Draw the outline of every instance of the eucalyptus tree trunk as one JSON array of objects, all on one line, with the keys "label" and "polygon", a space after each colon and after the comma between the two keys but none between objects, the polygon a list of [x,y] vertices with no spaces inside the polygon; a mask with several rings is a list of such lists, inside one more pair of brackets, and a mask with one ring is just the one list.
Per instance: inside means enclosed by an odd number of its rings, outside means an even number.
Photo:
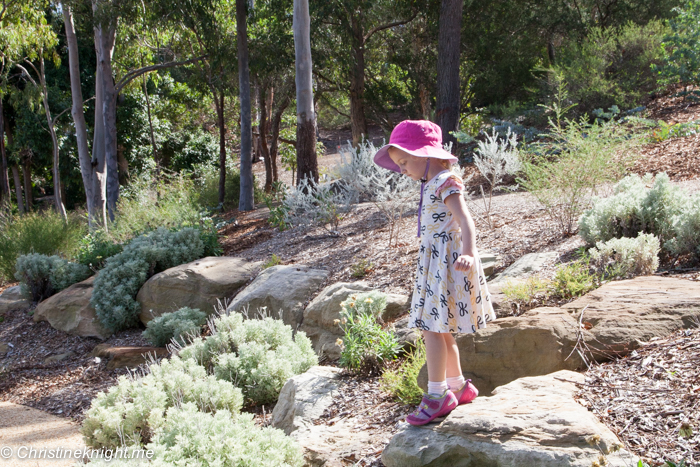
[{"label": "eucalyptus tree trunk", "polygon": [[93,173],[93,168],[88,143],[87,128],[83,108],[83,98],[81,89],[78,44],[75,33],[71,8],[68,4],[62,3],[62,7],[67,41],[68,48],[72,106],[71,112],[75,127],[79,162],[86,198],[89,229],[93,230],[103,223],[103,219],[98,216],[95,204]]},{"label": "eucalyptus tree trunk", "polygon": [[313,100],[312,65],[310,41],[310,22],[308,0],[294,0],[293,21],[294,41],[295,45],[296,77],[297,117],[297,137],[296,141],[297,163],[297,185],[303,178],[307,178],[315,184],[319,179],[316,151],[316,120]]},{"label": "eucalyptus tree trunk", "polygon": [[260,152],[264,161],[266,173],[265,185],[264,189],[266,193],[271,192],[273,180],[272,165],[270,156],[270,152],[267,145],[267,118],[268,114],[267,109],[267,104],[266,85],[262,84],[258,88],[260,109],[259,116],[259,122],[258,126],[260,145]]},{"label": "eucalyptus tree trunk", "polygon": [[14,181],[18,210],[20,214],[24,214],[25,212],[23,200],[22,187],[20,180],[19,172],[17,164],[13,164],[11,169],[12,171]]},{"label": "eucalyptus tree trunk", "polygon": [[361,142],[362,138],[367,136],[367,122],[365,114],[365,100],[364,96],[365,86],[365,61],[364,50],[365,44],[362,23],[362,19],[353,14],[351,23],[353,36],[352,45],[353,52],[355,59],[354,67],[352,71],[350,86],[350,108],[351,124],[353,145],[355,146]]},{"label": "eucalyptus tree trunk", "polygon": [[9,202],[10,196],[9,176],[7,160],[4,142],[4,110],[2,100],[0,97],[0,156],[1,160],[0,173],[0,205],[7,199]]},{"label": "eucalyptus tree trunk", "polygon": [[[106,230],[108,229],[106,207],[106,199],[107,169],[105,155],[105,141],[104,137],[105,131],[104,125],[103,88],[102,69],[100,65],[102,50],[102,39],[103,31],[101,25],[96,24],[94,28],[94,37],[96,56],[95,103],[94,123],[91,166],[92,170],[93,205],[95,212],[95,218]],[[97,11],[97,3],[93,0],[93,12]]]},{"label": "eucalyptus tree trunk", "polygon": [[22,165],[22,171],[24,186],[24,191],[26,203],[26,210],[31,212],[33,205],[33,200],[31,178],[31,164],[29,160],[25,160]]},{"label": "eucalyptus tree trunk", "polygon": [[271,122],[271,132],[270,161],[271,161],[273,177],[273,182],[279,181],[278,166],[277,162],[279,145],[279,138],[282,115],[290,104],[291,99],[289,95],[285,94],[281,100],[279,105],[272,117]]},{"label": "eucalyptus tree trunk", "polygon": [[55,207],[58,213],[65,219],[67,218],[65,208],[62,201],[60,180],[59,157],[59,148],[58,141],[54,126],[55,123],[51,115],[48,99],[48,91],[45,78],[45,70],[43,54],[43,50],[39,49],[39,60],[40,70],[39,77],[42,93],[43,102],[48,125],[48,129],[51,137],[53,148],[53,176]]},{"label": "eucalyptus tree trunk", "polygon": [[103,109],[105,161],[107,172],[107,208],[109,219],[114,221],[119,193],[119,179],[117,145],[116,116],[116,102],[117,94],[114,81],[111,62],[115,44],[116,32],[116,24],[101,25],[101,44],[99,60],[102,76],[102,105]]},{"label": "eucalyptus tree trunk", "polygon": [[460,104],[459,58],[460,54],[460,37],[463,0],[442,0],[441,5],[439,21],[438,50],[438,81],[436,115],[436,123],[441,127],[443,143],[454,142],[455,138],[449,132],[457,130],[459,120]]},{"label": "eucalyptus tree trunk", "polygon": [[226,162],[226,158],[225,135],[226,131],[225,124],[224,103],[225,105],[224,94],[222,90],[220,97],[213,85],[211,89],[213,94],[217,115],[219,131],[219,203],[222,207],[225,199]]},{"label": "eucalyptus tree trunk", "polygon": [[254,209],[254,182],[252,170],[252,133],[250,87],[247,28],[247,0],[236,0],[236,18],[238,50],[239,84],[239,93],[241,116],[240,170],[240,184],[239,211],[246,211]]}]

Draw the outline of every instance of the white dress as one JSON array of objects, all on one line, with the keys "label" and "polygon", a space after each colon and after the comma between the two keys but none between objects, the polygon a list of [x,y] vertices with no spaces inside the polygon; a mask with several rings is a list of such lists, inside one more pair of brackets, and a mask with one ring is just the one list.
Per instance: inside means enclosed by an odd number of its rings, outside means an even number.
[{"label": "white dress", "polygon": [[463,186],[461,179],[451,171],[447,170],[437,175],[424,185],[423,200],[420,226],[421,238],[410,318],[410,326],[418,329],[442,333],[450,332],[471,333],[486,326],[488,322],[496,319],[481,262],[477,253],[475,257],[475,264],[466,272],[455,271],[453,264],[462,253],[462,243],[460,226],[444,203],[444,199],[451,194],[458,193],[462,196]]}]

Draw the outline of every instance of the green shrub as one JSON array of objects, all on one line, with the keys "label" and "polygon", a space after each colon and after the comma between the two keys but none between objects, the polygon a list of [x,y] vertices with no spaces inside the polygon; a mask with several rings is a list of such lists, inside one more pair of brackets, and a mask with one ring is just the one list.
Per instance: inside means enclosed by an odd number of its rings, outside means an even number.
[{"label": "green shrub", "polygon": [[[686,219],[692,218],[694,211],[691,206],[691,198],[680,188],[671,184],[670,180],[664,172],[656,176],[653,185],[649,188],[652,178],[649,174],[642,178],[636,175],[628,175],[615,186],[613,195],[607,198],[595,198],[592,208],[585,212],[579,222],[579,235],[590,244],[622,237],[636,237],[638,233],[650,233],[659,238],[662,248],[677,235],[676,230],[687,224]],[[682,241],[676,242],[674,251],[683,252],[692,245],[692,239],[690,242]]]},{"label": "green shrub", "polygon": [[543,279],[537,275],[526,278],[524,281],[509,281],[504,284],[502,291],[506,297],[510,307],[515,309],[515,314],[519,315],[524,307],[527,307],[535,301],[539,299],[547,299],[551,294],[551,283]]},{"label": "green shrub", "polygon": [[600,286],[600,278],[596,273],[591,271],[588,258],[582,259],[566,264],[557,269],[551,285],[554,294],[563,299],[572,299],[584,295],[588,292]]},{"label": "green shrub", "polygon": [[290,377],[304,372],[319,362],[310,341],[303,332],[297,332],[293,338],[291,327],[278,320],[270,318],[244,320],[242,315],[238,313],[220,315],[212,323],[212,335],[204,339],[200,337],[178,352],[182,358],[193,358],[219,378],[232,382],[242,389],[244,395],[249,402],[255,404],[264,404],[276,401],[283,386]]},{"label": "green shrub", "polygon": [[76,260],[80,263],[90,268],[95,272],[103,268],[106,260],[110,257],[119,253],[123,250],[123,246],[111,240],[102,230],[91,233],[88,233],[81,241],[78,251],[76,255]]},{"label": "green shrub", "polygon": [[595,265],[603,272],[606,277],[625,278],[641,275],[650,275],[654,273],[659,265],[658,253],[660,249],[660,241],[652,234],[640,234],[635,238],[615,238],[605,242],[597,242],[596,247],[589,250],[591,264]]},{"label": "green shrub", "polygon": [[116,243],[124,243],[136,236],[153,230],[158,227],[175,228],[200,225],[200,209],[197,201],[198,195],[195,189],[194,182],[182,174],[170,175],[164,173],[161,179],[157,181],[145,176],[134,180],[121,190],[115,220],[109,225],[109,235]]},{"label": "green shrub", "polygon": [[[153,467],[168,467],[176,465],[207,467],[300,467],[304,465],[301,450],[297,442],[278,429],[270,427],[263,428],[256,426],[253,415],[247,413],[233,414],[222,408],[213,414],[199,411],[194,403],[188,402],[181,405],[168,408],[165,417],[165,421],[154,434],[152,442],[143,447],[153,451],[152,461],[143,464]],[[122,467],[133,466],[135,461],[115,459],[111,461],[102,460],[91,464],[97,467]]]},{"label": "green shrub", "polygon": [[153,439],[158,430],[167,428],[166,409],[189,402],[201,412],[213,412],[224,411],[227,418],[237,417],[242,405],[242,395],[240,390],[227,381],[218,380],[214,376],[208,375],[205,369],[192,360],[185,360],[175,355],[169,360],[165,359],[148,365],[148,374],[141,377],[119,375],[117,386],[112,387],[106,392],[100,392],[93,400],[80,430],[88,447],[114,449],[120,446],[144,445]]},{"label": "green shrub", "polygon": [[418,339],[416,348],[412,350],[398,368],[394,370],[388,370],[383,373],[380,382],[382,389],[393,395],[395,399],[407,405],[413,405],[418,404],[421,400],[423,395],[423,391],[417,383],[417,378],[420,371],[426,361],[426,354],[425,345],[422,339]]},{"label": "green shrub", "polygon": [[651,67],[661,65],[664,52],[662,41],[668,29],[661,21],[655,20],[641,26],[631,22],[618,29],[593,27],[582,40],[574,36],[560,48],[554,69],[561,73],[569,88],[569,94],[573,101],[578,103],[578,109],[584,112],[589,112],[596,108],[607,108],[615,104],[624,108],[631,108],[637,106],[645,96],[656,90],[658,74]]},{"label": "green shrub", "polygon": [[635,150],[639,143],[639,138],[630,134],[628,129],[614,122],[588,124],[584,117],[577,121],[571,120],[561,120],[557,114],[557,121],[550,120],[550,132],[548,141],[537,145],[530,145],[525,153],[522,168],[523,176],[517,180],[544,206],[549,215],[559,226],[565,235],[572,234],[581,213],[589,206],[598,186],[607,182],[617,181],[633,161],[636,155]]},{"label": "green shrub", "polygon": [[40,212],[33,212],[21,216],[11,216],[0,218],[0,282],[13,280],[15,273],[15,266],[17,258],[21,255],[31,253],[36,253],[48,255],[60,255],[67,258],[71,257],[78,248],[79,242],[86,230],[86,224],[77,216],[69,216],[66,222],[60,216],[52,211]]},{"label": "green shrub", "polygon": [[49,256],[41,254],[33,253],[27,255],[23,255],[17,258],[15,278],[19,281],[23,295],[35,302],[39,302],[68,287],[89,277],[92,271],[82,264],[69,262],[57,256]]},{"label": "green shrub", "polygon": [[[210,209],[218,208],[219,202],[219,172],[218,168],[207,168],[203,173],[199,182],[198,194],[199,194],[198,202],[200,207]],[[238,208],[240,192],[240,173],[239,169],[233,166],[229,166],[227,161],[225,188],[224,209],[233,209]],[[256,203],[262,202],[264,194],[264,190],[260,189],[256,180],[254,180],[254,199]]]},{"label": "green shrub", "polygon": [[384,367],[388,361],[395,359],[400,349],[400,345],[393,331],[383,329],[377,320],[386,307],[386,295],[376,291],[355,295],[341,303],[341,319],[339,324],[345,335],[343,339],[339,339],[341,350],[339,365],[359,373],[372,375],[381,373]]},{"label": "green shrub", "polygon": [[687,0],[682,2],[682,6],[673,9],[677,16],[669,21],[670,30],[663,39],[663,59],[661,64],[656,65],[652,68],[661,75],[663,84],[673,84],[679,82],[685,85],[697,84],[700,71],[700,28],[699,24],[700,16],[700,2],[696,0]]},{"label": "green shrub", "polygon": [[147,329],[141,334],[156,347],[165,347],[173,339],[186,345],[188,336],[196,337],[200,334],[201,328],[206,322],[207,314],[197,309],[193,309],[188,307],[184,307],[172,313],[166,313],[153,319],[147,323]]},{"label": "green shrub", "polygon": [[135,238],[118,254],[107,259],[103,270],[96,276],[91,302],[101,323],[108,329],[117,331],[137,325],[141,306],[135,299],[136,295],[141,287],[150,276],[169,268],[201,258],[204,253],[204,244],[197,229],[187,227],[175,232],[160,228]]},{"label": "green shrub", "polygon": [[281,264],[281,259],[275,254],[273,254],[268,261],[267,261],[262,265],[262,269],[265,269]]}]

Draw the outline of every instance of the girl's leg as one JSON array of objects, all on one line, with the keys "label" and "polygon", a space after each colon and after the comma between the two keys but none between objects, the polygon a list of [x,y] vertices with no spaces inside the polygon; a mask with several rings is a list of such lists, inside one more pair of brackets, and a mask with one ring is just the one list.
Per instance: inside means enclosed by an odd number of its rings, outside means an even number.
[{"label": "girl's leg", "polygon": [[441,334],[445,342],[446,354],[446,377],[449,378],[462,376],[462,373],[459,355],[459,350],[455,340],[451,333]]},{"label": "girl's leg", "polygon": [[446,343],[444,338],[444,334],[428,331],[423,331],[423,335],[426,348],[426,360],[428,369],[429,381],[434,382],[441,382],[446,380],[446,370],[447,348]]}]

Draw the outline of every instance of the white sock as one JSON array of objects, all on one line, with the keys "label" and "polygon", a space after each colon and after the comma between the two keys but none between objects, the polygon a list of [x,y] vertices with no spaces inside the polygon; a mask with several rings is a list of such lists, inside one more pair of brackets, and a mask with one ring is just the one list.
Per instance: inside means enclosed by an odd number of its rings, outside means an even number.
[{"label": "white sock", "polygon": [[451,391],[456,391],[460,389],[461,389],[465,382],[465,378],[461,374],[460,376],[454,377],[450,377],[446,378],[446,383]]},{"label": "white sock", "polygon": [[428,394],[434,396],[442,396],[448,388],[448,383],[444,380],[440,382],[436,382],[428,381]]}]

